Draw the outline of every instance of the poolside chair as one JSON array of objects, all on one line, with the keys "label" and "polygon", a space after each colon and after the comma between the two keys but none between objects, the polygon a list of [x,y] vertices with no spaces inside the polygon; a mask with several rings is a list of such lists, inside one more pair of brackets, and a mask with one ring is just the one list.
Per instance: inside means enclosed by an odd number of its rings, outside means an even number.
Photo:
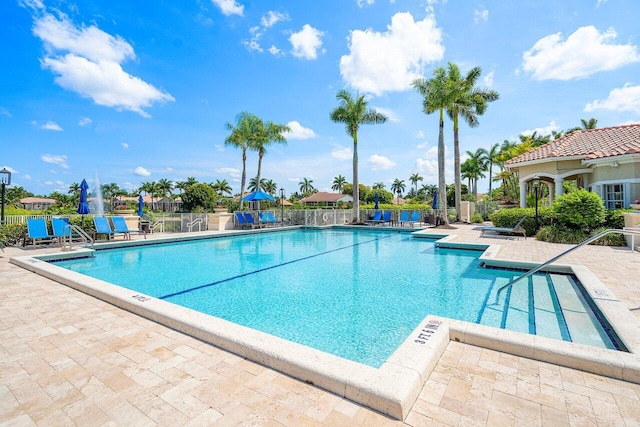
[{"label": "poolside chair", "polygon": [[240,229],[249,228],[249,225],[245,219],[244,214],[241,212],[235,212],[236,223],[236,227]]},{"label": "poolside chair", "polygon": [[372,219],[365,221],[365,223],[370,224],[374,224],[378,222],[382,219],[382,212],[380,211],[376,211],[374,214]]},{"label": "poolside chair", "polygon": [[49,243],[54,241],[58,241],[57,237],[50,235],[47,226],[45,218],[31,218],[27,220],[27,224],[28,238],[32,240],[34,249],[37,243]]},{"label": "poolside chair", "polygon": [[402,211],[399,219],[400,226],[404,226],[404,222],[405,223],[409,222],[409,212],[407,211]]},{"label": "poolside chair", "polygon": [[59,240],[60,247],[61,245],[62,247],[65,237],[72,237],[71,227],[69,223],[69,218],[55,218],[54,216],[51,220],[53,232],[53,236]]},{"label": "poolside chair", "polygon": [[107,218],[105,217],[93,217],[94,224],[96,229],[96,234],[106,234],[109,241],[114,234],[114,233],[111,227]]},{"label": "poolside chair", "polygon": [[283,221],[279,221],[275,219],[274,214],[271,212],[266,212],[266,215],[270,222],[275,225],[277,224],[284,225]]},{"label": "poolside chair", "polygon": [[245,212],[244,215],[245,220],[247,224],[248,224],[250,228],[261,228],[263,225],[259,223],[256,223],[251,213],[249,212]]},{"label": "poolside chair", "polygon": [[264,225],[265,226],[274,226],[276,222],[274,218],[270,219],[266,212],[259,212],[259,217],[260,223]]},{"label": "poolside chair", "polygon": [[411,215],[409,221],[410,226],[413,227],[416,222],[418,222],[420,226],[420,213],[419,211],[415,211],[411,213]]},{"label": "poolside chair", "polygon": [[[134,230],[130,229],[126,223],[125,219],[126,218],[122,217],[115,216],[111,218],[114,227],[113,229],[114,233],[122,233],[125,239],[131,239],[131,233],[140,233],[140,230]],[[146,232],[144,236],[146,240]]]},{"label": "poolside chair", "polygon": [[391,218],[392,212],[390,211],[385,211],[382,216],[382,218],[378,221],[371,221],[375,224],[381,224],[381,225],[386,223],[390,225],[391,223]]},{"label": "poolside chair", "polygon": [[484,227],[481,231],[481,238],[485,232],[493,232],[499,234],[521,234],[526,240],[526,232],[522,225],[527,216],[524,216],[517,222],[515,226],[511,228],[504,227],[496,227],[490,226]]}]

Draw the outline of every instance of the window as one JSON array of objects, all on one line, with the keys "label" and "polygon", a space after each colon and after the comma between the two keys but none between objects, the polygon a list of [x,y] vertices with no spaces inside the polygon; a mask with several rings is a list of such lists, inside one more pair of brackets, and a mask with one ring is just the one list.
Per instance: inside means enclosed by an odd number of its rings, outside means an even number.
[{"label": "window", "polygon": [[623,184],[612,184],[610,185],[604,185],[604,204],[607,209],[619,209],[623,208],[624,200],[624,188]]}]

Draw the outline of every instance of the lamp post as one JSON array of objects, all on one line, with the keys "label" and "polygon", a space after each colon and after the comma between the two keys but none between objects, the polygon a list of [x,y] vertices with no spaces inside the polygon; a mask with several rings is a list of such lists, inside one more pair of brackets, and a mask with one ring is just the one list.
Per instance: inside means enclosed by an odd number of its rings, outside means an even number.
[{"label": "lamp post", "polygon": [[538,177],[534,177],[532,183],[534,191],[535,211],[535,229],[537,233],[537,231],[539,226],[538,213],[538,199],[539,195],[538,195],[540,183],[540,179]]},{"label": "lamp post", "polygon": [[284,202],[285,192],[284,188],[280,188],[281,214],[281,223],[283,227],[284,225]]},{"label": "lamp post", "polygon": [[1,194],[1,202],[0,221],[0,225],[4,225],[5,217],[5,187],[11,184],[11,172],[4,167],[0,172]]}]

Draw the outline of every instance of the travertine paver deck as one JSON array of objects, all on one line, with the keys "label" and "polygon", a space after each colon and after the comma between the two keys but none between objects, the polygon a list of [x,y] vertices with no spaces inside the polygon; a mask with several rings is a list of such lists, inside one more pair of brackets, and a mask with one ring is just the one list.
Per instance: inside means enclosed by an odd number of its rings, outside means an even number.
[{"label": "travertine paver deck", "polygon": [[[640,385],[616,380],[455,342],[450,343],[404,423],[396,421],[334,395],[117,308],[8,263],[8,256],[26,253],[9,247],[0,260],[0,425],[218,425],[319,426],[521,425],[640,426]],[[640,253],[632,253],[629,249],[588,246],[571,253],[562,263],[586,264],[638,317],[640,301]],[[542,261],[562,251],[566,246],[546,244],[535,240],[498,237],[479,237],[478,226],[456,225],[457,230],[434,230],[459,235],[458,240],[493,243],[502,245],[499,257],[527,261]]]}]

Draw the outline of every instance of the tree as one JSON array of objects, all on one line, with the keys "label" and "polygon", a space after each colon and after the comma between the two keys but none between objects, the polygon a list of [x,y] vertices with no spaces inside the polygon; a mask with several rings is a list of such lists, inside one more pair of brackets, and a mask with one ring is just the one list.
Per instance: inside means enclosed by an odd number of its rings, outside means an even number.
[{"label": "tree", "polygon": [[221,180],[217,179],[215,183],[211,186],[218,195],[222,196],[226,193],[230,195],[232,192],[232,188],[226,179]]},{"label": "tree", "polygon": [[269,179],[268,180],[262,179],[263,183],[261,185],[265,192],[271,195],[275,195],[277,191],[277,185],[273,180]]},{"label": "tree", "polygon": [[198,183],[188,187],[184,192],[182,198],[183,207],[190,212],[198,211],[213,212],[216,202],[216,196],[214,190],[209,185],[202,183]]},{"label": "tree", "polygon": [[231,131],[225,140],[225,144],[240,149],[242,154],[242,169],[240,195],[239,211],[243,209],[243,199],[246,181],[246,161],[247,157],[246,152],[250,148],[253,135],[253,124],[258,118],[252,114],[247,112],[241,112],[236,117],[236,122],[235,126],[229,123],[226,124],[226,128]]},{"label": "tree", "polygon": [[444,110],[450,106],[452,97],[447,78],[446,70],[442,67],[438,67],[433,72],[433,77],[428,80],[423,78],[419,78],[413,81],[412,85],[420,94],[423,98],[423,112],[426,114],[431,114],[438,111],[439,115],[438,158],[438,198],[439,202],[437,213],[440,224],[448,225],[447,207],[446,198],[445,165],[444,150],[445,152],[444,135]]},{"label": "tree", "polygon": [[[475,87],[477,81],[481,74],[481,67],[475,67],[470,70],[465,77],[462,77],[459,67],[453,63],[448,63],[448,69],[447,78],[452,94],[450,102],[446,108],[448,116],[453,120],[454,142],[454,169],[456,220],[460,219],[461,192],[460,171],[459,123],[459,117],[461,117],[471,128],[479,126],[478,116],[483,115],[489,102],[493,102],[499,98],[499,94],[495,91],[487,89],[480,89]],[[477,196],[477,191],[473,193]]]},{"label": "tree", "polygon": [[472,187],[472,193],[477,201],[477,182],[479,178],[483,178],[485,177],[484,173],[487,168],[485,161],[485,155],[483,149],[478,149],[474,152],[467,150],[466,153],[469,157],[464,163],[468,163],[466,170],[466,176],[468,176],[470,180],[470,184]]},{"label": "tree", "polygon": [[[358,196],[360,201],[366,201],[369,193],[373,190],[369,187],[365,185],[360,183],[359,185],[358,183]],[[352,196],[353,196],[353,184],[349,183],[347,183],[343,188],[343,194],[348,194]],[[381,187],[380,190],[382,189]]]},{"label": "tree", "polygon": [[307,178],[303,178],[303,181],[300,182],[299,185],[300,192],[305,196],[309,194],[314,192],[315,189],[313,185],[312,186],[313,181]]},{"label": "tree", "polygon": [[375,203],[375,195],[378,194],[378,204],[392,204],[394,195],[393,193],[383,189],[373,189],[369,192],[368,192],[364,201],[368,203]]},{"label": "tree", "polygon": [[585,130],[596,129],[598,120],[595,118],[590,118],[589,120],[583,119],[581,119],[581,121],[582,129]]},{"label": "tree", "polygon": [[154,199],[157,194],[158,194],[159,190],[158,186],[156,182],[143,182],[139,188],[139,192],[144,192],[151,196],[151,199],[152,209],[154,209]]},{"label": "tree", "polygon": [[384,190],[386,186],[385,185],[383,182],[377,182],[373,184],[372,189],[379,190]]},{"label": "tree", "polygon": [[397,202],[400,204],[400,198],[402,193],[405,189],[405,187],[404,180],[396,179],[395,179],[391,186],[391,188],[392,192],[396,193],[398,198]]},{"label": "tree", "polygon": [[387,121],[387,117],[373,109],[369,108],[364,95],[357,95],[355,99],[350,93],[345,90],[341,90],[337,93],[336,97],[340,105],[331,111],[330,118],[333,122],[345,124],[346,131],[349,136],[353,138],[353,187],[354,191],[353,198],[353,203],[354,217],[355,221],[359,221],[359,193],[357,145],[358,141],[358,130],[362,124],[379,124]]},{"label": "tree", "polygon": [[419,181],[423,181],[423,177],[422,177],[417,173],[415,173],[411,175],[409,179],[414,186],[415,191],[416,195],[418,191],[418,187],[417,186]]},{"label": "tree", "polygon": [[263,188],[266,182],[265,178],[260,181],[262,181],[259,187],[256,177],[249,179],[248,191],[253,192],[257,191],[261,188]]},{"label": "tree", "polygon": [[167,179],[163,178],[157,181],[158,193],[161,197],[170,196],[174,187],[172,182]]},{"label": "tree", "polygon": [[493,170],[493,164],[499,162],[499,156],[500,152],[499,143],[495,143],[489,150],[482,149],[483,159],[488,166],[489,176],[489,193],[490,199],[492,196],[492,189],[493,173],[492,168]]},{"label": "tree", "polygon": [[342,193],[343,188],[346,183],[346,178],[340,174],[339,176],[334,177],[333,184],[331,188],[336,191]]},{"label": "tree", "polygon": [[263,156],[266,154],[266,148],[273,143],[286,144],[287,142],[283,134],[290,131],[290,128],[286,125],[277,124],[271,121],[263,122],[263,120],[254,116],[254,119],[252,120],[253,134],[251,138],[249,148],[258,153],[258,168],[256,178],[256,182],[259,184],[257,190],[260,190],[262,182],[261,177],[261,169]]},{"label": "tree", "polygon": [[73,195],[75,199],[76,198],[79,198],[80,191],[80,187],[78,183],[76,181],[69,186],[69,190],[68,193]]}]

